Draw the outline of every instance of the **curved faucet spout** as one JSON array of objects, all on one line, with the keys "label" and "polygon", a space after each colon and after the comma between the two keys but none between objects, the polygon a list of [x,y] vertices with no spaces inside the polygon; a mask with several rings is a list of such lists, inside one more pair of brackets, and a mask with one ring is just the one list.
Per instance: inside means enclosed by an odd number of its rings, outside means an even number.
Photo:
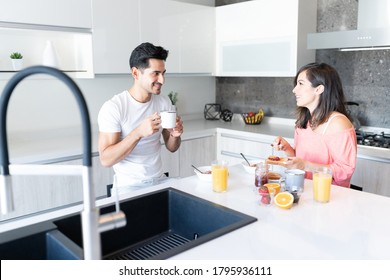
[{"label": "curved faucet spout", "polygon": [[[55,68],[44,66],[33,66],[23,70],[14,75],[4,88],[0,101],[0,182],[0,197],[1,209],[4,214],[13,210],[13,202],[10,176],[7,138],[6,121],[7,109],[11,94],[20,81],[29,76],[37,74],[47,74],[55,77],[65,83],[72,92],[77,102],[81,114],[83,135],[83,166],[79,166],[76,173],[83,176],[83,204],[84,208],[81,214],[82,218],[84,254],[85,259],[101,259],[101,249],[99,229],[99,213],[95,206],[95,191],[91,181],[92,154],[91,139],[91,128],[88,110],[85,100],[79,88],[72,79],[62,72]],[[37,167],[34,172],[38,173]]]},{"label": "curved faucet spout", "polygon": [[76,99],[81,115],[82,120],[83,140],[83,166],[92,166],[91,128],[89,114],[85,100],[79,88],[71,78],[59,70],[51,67],[43,66],[33,66],[24,69],[12,77],[6,85],[1,96],[0,103],[0,158],[0,174],[9,175],[9,161],[6,126],[6,119],[8,103],[12,93],[16,86],[24,79],[29,76],[37,74],[45,74],[53,76],[65,83],[71,91]]}]

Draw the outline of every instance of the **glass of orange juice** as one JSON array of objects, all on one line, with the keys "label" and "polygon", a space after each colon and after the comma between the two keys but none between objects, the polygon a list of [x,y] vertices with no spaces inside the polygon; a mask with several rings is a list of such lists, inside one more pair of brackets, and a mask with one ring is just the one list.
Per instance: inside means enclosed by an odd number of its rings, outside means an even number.
[{"label": "glass of orange juice", "polygon": [[328,167],[317,167],[313,172],[313,196],[314,200],[320,202],[325,203],[329,202],[330,198],[330,192],[332,181],[332,172],[330,168]]},{"label": "glass of orange juice", "polygon": [[218,192],[226,192],[228,183],[228,162],[224,160],[216,160],[212,162],[212,179],[213,191]]}]

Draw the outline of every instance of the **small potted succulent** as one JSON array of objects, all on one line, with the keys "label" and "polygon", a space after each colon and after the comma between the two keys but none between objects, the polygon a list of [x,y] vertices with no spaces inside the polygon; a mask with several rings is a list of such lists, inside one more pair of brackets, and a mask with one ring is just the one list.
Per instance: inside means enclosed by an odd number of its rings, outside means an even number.
[{"label": "small potted succulent", "polygon": [[10,56],[12,62],[13,68],[16,71],[18,71],[22,69],[23,67],[23,55],[21,53],[17,52],[12,52]]},{"label": "small potted succulent", "polygon": [[171,91],[168,95],[169,98],[172,104],[173,108],[177,111],[176,105],[178,100],[178,93],[176,92]]}]

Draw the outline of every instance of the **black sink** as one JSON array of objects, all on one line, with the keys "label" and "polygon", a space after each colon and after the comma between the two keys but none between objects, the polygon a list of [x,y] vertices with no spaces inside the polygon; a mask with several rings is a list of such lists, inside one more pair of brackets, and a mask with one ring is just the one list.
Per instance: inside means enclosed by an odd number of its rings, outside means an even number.
[{"label": "black sink", "polygon": [[79,259],[79,256],[82,255],[82,251],[75,246],[70,240],[57,230],[55,225],[51,222],[43,222],[7,232],[0,235],[0,260],[35,260],[60,259],[64,260],[75,259]]},{"label": "black sink", "polygon": [[[119,207],[126,214],[127,226],[122,228],[106,232],[101,234],[103,259],[165,259],[179,253],[227,233],[256,221],[255,218],[172,188],[162,190],[150,193],[122,202]],[[60,232],[66,236],[82,249],[81,219],[80,214],[53,222]],[[114,211],[114,206],[102,208],[101,214]]]},{"label": "black sink", "polygon": [[[258,219],[172,188],[169,188],[128,199],[120,203],[121,210],[126,214],[127,226],[114,230],[101,233],[102,251],[103,259],[117,260],[138,259],[165,259],[256,221]],[[0,259],[83,259],[83,250],[80,213],[11,231],[0,236]],[[115,211],[115,205],[101,208],[101,214]]]},{"label": "black sink", "polygon": [[[2,233],[0,243],[0,260],[26,260],[37,259],[35,260],[47,259],[46,232],[48,228],[43,228],[38,230],[32,230],[28,232],[23,229],[17,232],[12,231],[10,235]],[[18,233],[20,233],[19,236],[13,236]]]}]

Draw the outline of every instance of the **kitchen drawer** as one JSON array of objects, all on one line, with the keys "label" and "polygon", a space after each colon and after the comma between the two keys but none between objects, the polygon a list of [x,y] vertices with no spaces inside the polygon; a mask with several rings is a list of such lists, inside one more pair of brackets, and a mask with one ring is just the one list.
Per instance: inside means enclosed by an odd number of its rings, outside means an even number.
[{"label": "kitchen drawer", "polygon": [[191,165],[199,166],[210,165],[215,158],[216,154],[216,146],[215,135],[185,140],[182,141],[179,150],[173,153],[169,152],[166,148],[164,144],[162,144],[161,154],[164,172],[169,172],[169,177],[185,177],[194,175],[194,169]]},{"label": "kitchen drawer", "polygon": [[272,137],[269,139],[262,139],[250,138],[237,135],[225,134],[221,134],[218,141],[218,158],[224,159],[228,159],[229,164],[242,163],[243,159],[240,153],[243,153],[247,159],[265,159],[272,154],[272,149],[271,144],[274,137]]},{"label": "kitchen drawer", "polygon": [[180,149],[180,176],[183,177],[194,175],[194,168],[190,165],[200,166],[211,165],[211,163],[215,158],[216,153],[215,149],[216,145],[215,136],[209,136],[188,140],[186,141],[182,141]]}]

